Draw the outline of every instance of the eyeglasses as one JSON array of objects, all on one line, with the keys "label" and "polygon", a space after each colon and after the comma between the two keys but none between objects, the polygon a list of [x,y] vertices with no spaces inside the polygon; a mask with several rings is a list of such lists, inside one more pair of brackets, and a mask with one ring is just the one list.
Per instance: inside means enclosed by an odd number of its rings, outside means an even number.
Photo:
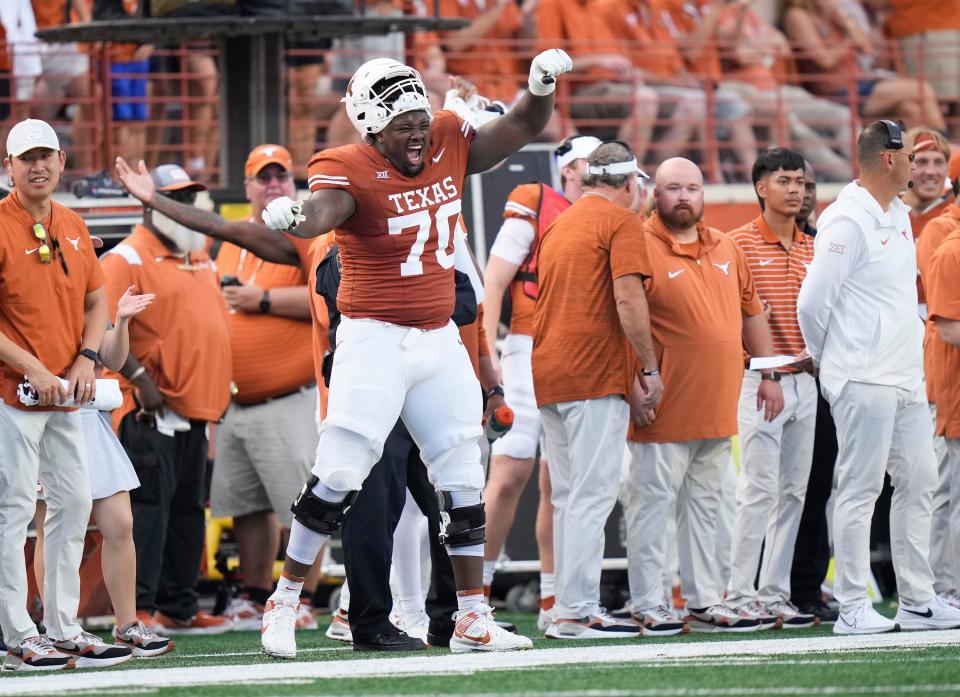
[{"label": "eyeglasses", "polygon": [[888,154],[897,155],[906,155],[910,163],[914,162],[915,158],[915,152],[907,152],[900,150],[885,150],[884,152]]},{"label": "eyeglasses", "polygon": [[280,171],[278,172],[260,172],[253,178],[260,184],[266,186],[274,179],[281,184],[287,183],[291,178],[291,173],[287,171]]},{"label": "eyeglasses", "polygon": [[32,226],[32,231],[35,237],[41,244],[37,251],[42,263],[47,264],[51,263],[54,251],[59,259],[65,275],[69,275],[69,271],[67,263],[58,240],[50,234],[48,244],[48,234],[43,224],[38,222]]}]

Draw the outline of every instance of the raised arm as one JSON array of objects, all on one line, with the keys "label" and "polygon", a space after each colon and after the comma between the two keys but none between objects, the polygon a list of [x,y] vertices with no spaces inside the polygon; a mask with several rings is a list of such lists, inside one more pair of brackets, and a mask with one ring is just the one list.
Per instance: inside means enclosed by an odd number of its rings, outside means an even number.
[{"label": "raised arm", "polygon": [[230,221],[218,214],[178,202],[159,194],[143,160],[138,163],[138,170],[134,171],[122,157],[116,157],[116,170],[119,179],[129,193],[141,201],[145,207],[154,209],[188,228],[217,239],[227,241],[249,250],[262,259],[269,262],[299,266],[300,260],[295,247],[289,239],[264,225],[247,221]]},{"label": "raised arm", "polygon": [[468,174],[486,171],[531,141],[544,130],[553,112],[555,100],[556,79],[558,75],[571,71],[573,66],[571,59],[563,50],[551,49],[536,56],[531,65],[528,81],[528,89],[513,108],[501,117],[493,120],[477,130],[470,151],[467,169]]}]

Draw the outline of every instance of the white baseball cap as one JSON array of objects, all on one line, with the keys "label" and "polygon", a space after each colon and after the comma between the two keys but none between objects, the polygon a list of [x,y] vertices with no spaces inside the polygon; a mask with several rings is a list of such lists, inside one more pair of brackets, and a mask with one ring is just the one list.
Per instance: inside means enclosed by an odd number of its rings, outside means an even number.
[{"label": "white baseball cap", "polygon": [[555,151],[558,167],[562,167],[567,166],[578,159],[585,159],[598,147],[604,143],[601,140],[592,136],[573,136],[562,143]]},{"label": "white baseball cap", "polygon": [[47,123],[41,120],[28,118],[16,124],[10,131],[7,138],[6,149],[9,157],[17,157],[34,148],[47,148],[57,151],[61,149],[58,137],[53,128]]}]

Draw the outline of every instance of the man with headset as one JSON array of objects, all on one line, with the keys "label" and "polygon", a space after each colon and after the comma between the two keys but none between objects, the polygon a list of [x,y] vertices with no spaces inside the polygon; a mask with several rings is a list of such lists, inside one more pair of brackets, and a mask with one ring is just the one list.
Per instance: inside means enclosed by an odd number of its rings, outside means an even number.
[{"label": "man with headset", "polygon": [[[868,126],[857,140],[860,177],[846,186],[819,219],[814,258],[798,297],[798,319],[808,349],[820,374],[821,388],[836,421],[839,449],[837,464],[838,488],[834,513],[835,591],[841,610],[833,630],[837,634],[879,633],[901,629],[936,629],[960,627],[960,611],[943,603],[935,594],[929,556],[932,497],[937,478],[932,429],[923,386],[922,323],[916,313],[916,254],[907,207],[897,196],[909,180],[914,155],[905,149],[900,127],[891,121],[877,121]],[[886,471],[891,475],[894,491],[890,516],[891,544],[900,602],[894,621],[877,614],[867,597],[870,522]]]}]

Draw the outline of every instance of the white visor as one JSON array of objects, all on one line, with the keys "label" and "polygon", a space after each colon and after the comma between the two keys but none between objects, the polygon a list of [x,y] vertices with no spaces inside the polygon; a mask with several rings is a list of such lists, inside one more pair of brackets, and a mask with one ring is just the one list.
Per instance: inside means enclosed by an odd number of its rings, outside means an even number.
[{"label": "white visor", "polygon": [[649,177],[639,166],[635,158],[628,161],[599,165],[592,165],[588,164],[587,171],[588,174],[607,175],[619,175],[635,173],[639,176],[645,179],[649,179]]}]

